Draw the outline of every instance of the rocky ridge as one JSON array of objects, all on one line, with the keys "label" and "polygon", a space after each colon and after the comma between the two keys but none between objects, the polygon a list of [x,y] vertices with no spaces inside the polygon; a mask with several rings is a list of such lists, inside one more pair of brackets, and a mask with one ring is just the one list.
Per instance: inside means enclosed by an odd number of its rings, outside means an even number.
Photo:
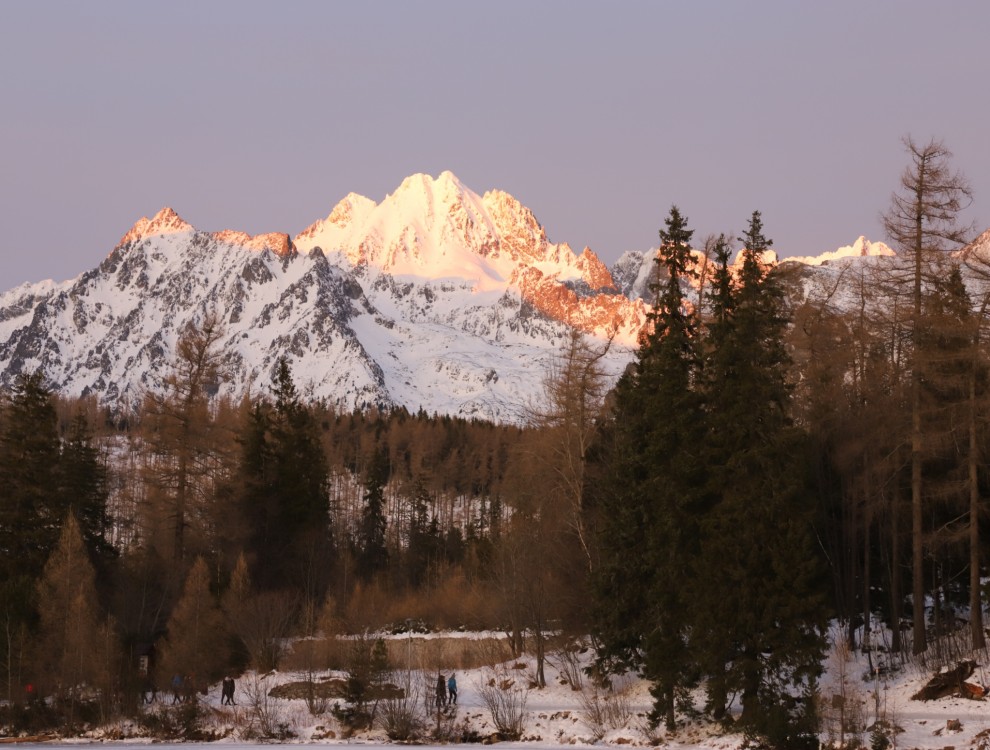
[{"label": "rocky ridge", "polygon": [[614,377],[630,358],[637,333],[645,321],[646,307],[619,294],[607,268],[588,249],[577,257],[567,245],[552,244],[531,212],[509,195],[495,190],[478,197],[446,172],[436,179],[421,174],[409,178],[380,204],[352,194],[294,239],[281,232],[251,236],[238,231],[201,232],[169,208],[135,223],[98,267],[64,284],[23,285],[0,295],[0,385],[9,385],[19,373],[41,369],[53,387],[68,395],[93,395],[119,411],[134,408],[148,390],[157,390],[169,370],[178,333],[188,323],[216,311],[224,320],[222,351],[227,375],[217,392],[230,398],[268,388],[277,359],[287,356],[301,391],[347,409],[400,407],[504,421],[521,421],[526,404],[538,396],[543,371],[574,325],[592,336],[616,338],[606,364]]}]

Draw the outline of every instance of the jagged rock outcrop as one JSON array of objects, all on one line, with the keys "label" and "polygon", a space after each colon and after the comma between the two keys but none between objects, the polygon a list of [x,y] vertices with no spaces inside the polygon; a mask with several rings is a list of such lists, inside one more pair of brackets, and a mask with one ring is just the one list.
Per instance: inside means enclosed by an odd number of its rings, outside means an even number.
[{"label": "jagged rock outcrop", "polygon": [[130,409],[168,373],[179,330],[213,310],[221,315],[226,329],[221,344],[227,374],[218,394],[231,397],[268,388],[277,358],[287,356],[302,392],[348,409],[396,406],[507,421],[519,421],[527,402],[537,397],[544,369],[572,326],[599,337],[618,332],[607,364],[616,375],[632,355],[631,345],[645,318],[645,306],[617,294],[607,268],[588,250],[576,258],[568,246],[552,244],[531,212],[509,195],[495,190],[478,197],[448,172],[435,179],[425,175],[412,176],[380,204],[351,193],[328,216],[297,235],[198,231],[170,208],[138,221],[97,268],[65,284],[25,285],[0,296],[0,385],[8,385],[18,373],[41,368],[52,385],[67,394],[95,394],[114,409]]}]

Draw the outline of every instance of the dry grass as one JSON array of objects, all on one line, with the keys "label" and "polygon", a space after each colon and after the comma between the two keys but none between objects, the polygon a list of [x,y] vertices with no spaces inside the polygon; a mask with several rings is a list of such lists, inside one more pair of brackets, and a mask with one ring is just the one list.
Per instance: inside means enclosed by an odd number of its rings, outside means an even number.
[{"label": "dry grass", "polygon": [[[426,637],[413,634],[385,639],[389,662],[393,669],[402,670],[450,671],[474,669],[507,661],[512,656],[507,639],[500,637],[475,638],[446,635],[442,637]],[[283,657],[281,669],[289,671],[306,671],[313,665],[322,670],[343,669],[350,641],[345,638],[317,639],[296,640],[292,645],[292,650]]]},{"label": "dry grass", "polygon": [[438,585],[428,589],[398,594],[392,592],[379,582],[356,586],[345,608],[344,622],[350,632],[374,631],[410,620],[423,622],[436,629],[448,630],[462,628],[474,631],[486,630],[500,620],[497,608],[498,598],[489,586],[468,580],[461,570],[455,568],[449,571]]}]

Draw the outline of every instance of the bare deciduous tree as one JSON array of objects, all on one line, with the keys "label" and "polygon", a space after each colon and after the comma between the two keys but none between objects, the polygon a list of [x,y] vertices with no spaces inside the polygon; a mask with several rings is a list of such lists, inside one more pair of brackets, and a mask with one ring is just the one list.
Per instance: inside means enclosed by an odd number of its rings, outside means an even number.
[{"label": "bare deciduous tree", "polygon": [[[881,216],[888,237],[906,263],[901,269],[905,283],[910,284],[912,349],[916,355],[919,350],[923,310],[923,291],[926,281],[945,252],[963,245],[972,232],[972,227],[959,225],[960,214],[972,201],[972,192],[966,177],[950,168],[951,151],[941,142],[933,139],[921,145],[908,136],[903,141],[910,160],[901,177],[899,190],[892,194],[890,207]],[[922,466],[924,438],[922,424],[921,391],[922,387],[921,372],[916,362],[912,368],[911,387],[911,468],[913,627],[913,653],[920,654],[927,648],[924,610],[925,590],[923,571],[923,525],[924,511]]]},{"label": "bare deciduous tree", "polygon": [[197,508],[204,504],[215,476],[220,442],[214,432],[209,407],[210,394],[216,390],[221,368],[221,358],[217,345],[224,333],[219,317],[209,312],[200,323],[189,323],[181,333],[176,346],[174,368],[161,381],[161,393],[149,392],[146,397],[146,437],[150,450],[145,469],[145,475],[163,522],[170,531],[172,560],[180,561],[185,557],[188,545],[187,532]]},{"label": "bare deciduous tree", "polygon": [[979,485],[979,469],[983,459],[978,438],[979,415],[985,413],[987,409],[985,388],[979,388],[979,382],[987,367],[986,354],[983,334],[990,308],[990,258],[973,247],[980,244],[980,240],[990,236],[990,229],[963,252],[964,264],[975,275],[977,282],[976,301],[978,305],[971,330],[972,342],[968,389],[969,405],[967,429],[969,446],[967,468],[967,480],[969,493],[970,625],[973,649],[986,648],[986,638],[983,625],[980,570],[981,562],[979,525],[982,506]]},{"label": "bare deciduous tree", "polygon": [[231,629],[241,640],[250,656],[252,664],[258,672],[266,672],[277,668],[286,648],[285,641],[295,621],[300,599],[295,593],[288,591],[269,591],[254,593],[249,578],[246,559],[241,555],[233,572],[230,587],[224,599],[224,607]]},{"label": "bare deciduous tree", "polygon": [[586,459],[603,407],[608,384],[603,367],[603,360],[607,355],[612,342],[611,337],[601,345],[595,345],[577,330],[573,330],[563,350],[553,359],[544,379],[540,403],[530,405],[528,417],[530,425],[541,431],[537,461],[550,477],[550,492],[562,511],[563,520],[579,545],[589,572],[593,564],[592,547],[584,508]]}]

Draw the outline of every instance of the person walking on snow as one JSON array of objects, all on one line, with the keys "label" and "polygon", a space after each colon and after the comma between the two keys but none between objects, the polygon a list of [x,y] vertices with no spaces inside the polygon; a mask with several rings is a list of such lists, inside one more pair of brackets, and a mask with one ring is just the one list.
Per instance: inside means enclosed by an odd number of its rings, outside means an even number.
[{"label": "person walking on snow", "polygon": [[454,674],[452,673],[447,682],[448,701],[450,705],[456,705],[457,701],[457,685]]}]

